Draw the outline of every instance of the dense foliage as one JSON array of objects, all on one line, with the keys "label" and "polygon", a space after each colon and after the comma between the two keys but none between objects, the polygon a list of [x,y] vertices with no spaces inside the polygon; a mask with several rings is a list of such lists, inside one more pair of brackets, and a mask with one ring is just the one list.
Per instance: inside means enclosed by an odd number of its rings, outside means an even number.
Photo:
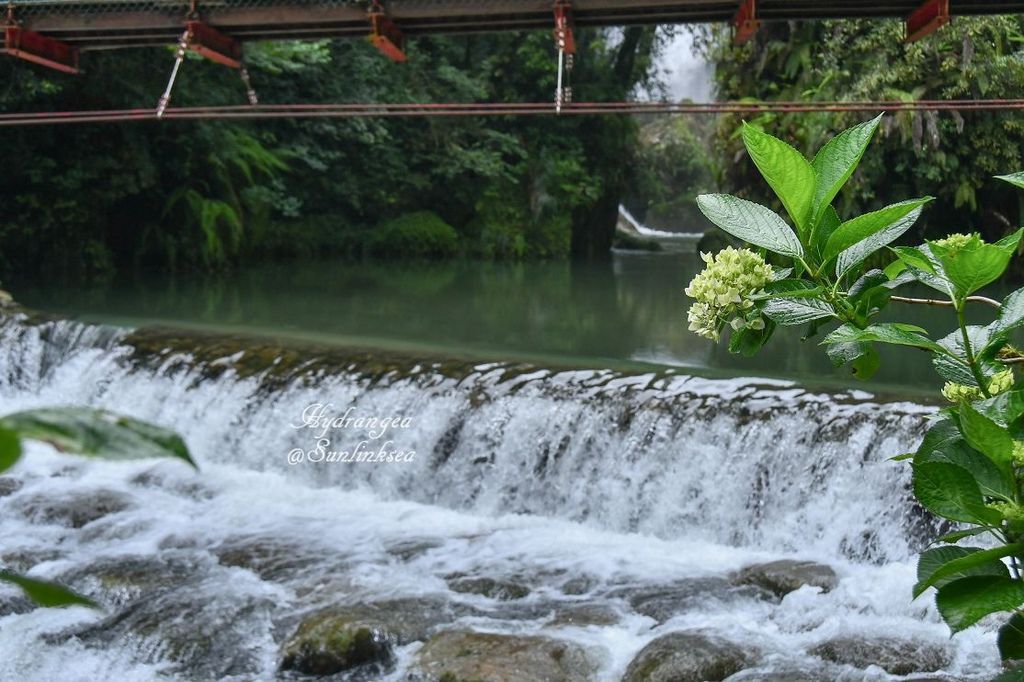
[{"label": "dense foliage", "polygon": [[[770,338],[777,325],[809,325],[807,338],[829,329],[821,341],[835,365],[851,364],[857,377],[867,378],[880,366],[875,344],[902,345],[932,353],[935,371],[947,381],[942,394],[952,405],[936,413],[918,450],[894,459],[909,460],[913,470],[913,492],[919,503],[936,516],[955,524],[920,555],[915,597],[935,587],[937,609],[955,634],[994,613],[1012,613],[999,632],[999,649],[1004,661],[1024,659],[1024,388],[1014,371],[1024,356],[1011,342],[1012,333],[1024,324],[1024,287],[1010,294],[1000,303],[977,293],[1002,276],[1018,248],[1024,227],[989,244],[978,233],[956,234],[915,247],[886,247],[911,229],[931,197],[900,201],[875,211],[842,218],[832,203],[854,174],[883,117],[852,127],[827,142],[810,161],[792,146],[747,124],[739,134],[749,155],[789,217],[789,224],[771,208],[728,194],[698,196],[698,205],[710,220],[731,235],[786,260],[786,268],[771,267],[760,252],[732,248],[705,258],[707,265],[685,292],[696,301],[690,309],[690,329],[715,341],[724,330],[731,329],[729,347],[731,351],[755,354]],[[891,303],[947,306],[957,326],[945,337],[933,340],[924,329],[909,324],[876,322],[874,318]],[[969,305],[989,305],[995,309],[988,325],[966,325],[964,310]],[[911,283],[938,291],[936,300],[897,296],[896,289]],[[867,268],[865,261],[887,255],[891,263],[883,270]],[[1024,189],[1024,172],[999,178]],[[987,535],[987,545],[966,547],[959,542]]]},{"label": "dense foliage", "polygon": [[[381,252],[374,228],[407,213],[431,209],[458,232],[457,252],[497,258],[605,255],[613,233],[618,201],[629,181],[637,123],[615,116],[586,118],[314,119],[252,123],[174,122],[5,129],[2,146],[11,166],[0,189],[0,268],[13,275],[39,274],[103,275],[134,264],[151,268],[217,268],[248,259],[330,252],[359,256],[371,249]],[[262,103],[488,101],[550,101],[555,87],[554,48],[548,32],[419,39],[410,44],[407,64],[392,64],[362,41],[253,44],[245,57]],[[153,49],[88,54],[82,78],[57,74],[10,59],[0,60],[0,111],[21,111],[153,107],[166,82],[173,53]],[[662,34],[651,28],[633,28],[618,32],[581,31],[575,73],[576,97],[591,100],[620,100],[651,81]],[[244,88],[236,72],[190,57],[179,75],[172,105],[244,103]]]},{"label": "dense foliage", "polygon": [[[765,24],[751,42],[736,48],[724,29],[703,33],[703,50],[716,67],[716,86],[721,99],[853,101],[1018,98],[1024,86],[1024,14],[986,17],[958,17],[954,23],[916,43],[903,42],[903,22],[867,20]],[[916,239],[975,229],[994,240],[1020,221],[1021,199],[1007,187],[990,179],[1007,168],[1024,168],[1024,122],[1017,111],[929,112],[896,113],[881,123],[876,152],[866,159],[836,201],[841,212],[854,213],[875,209],[904,196],[936,194],[936,206],[913,228]],[[767,201],[755,169],[743,162],[737,116],[721,117],[715,142],[721,186],[750,199]],[[774,130],[806,154],[824,144],[830,131],[850,125],[863,114],[762,114],[748,122]]]}]

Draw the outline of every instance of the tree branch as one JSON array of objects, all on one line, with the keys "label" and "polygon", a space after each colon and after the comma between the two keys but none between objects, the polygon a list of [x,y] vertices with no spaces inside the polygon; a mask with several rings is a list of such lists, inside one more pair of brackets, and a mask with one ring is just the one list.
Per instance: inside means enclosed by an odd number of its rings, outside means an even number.
[{"label": "tree branch", "polygon": [[[893,295],[890,300],[909,304],[939,306],[946,307],[955,307],[952,301],[936,299],[930,299],[906,297]],[[969,296],[964,301],[971,302],[982,303],[997,308],[1001,308],[1001,303],[993,299],[981,296]]]}]

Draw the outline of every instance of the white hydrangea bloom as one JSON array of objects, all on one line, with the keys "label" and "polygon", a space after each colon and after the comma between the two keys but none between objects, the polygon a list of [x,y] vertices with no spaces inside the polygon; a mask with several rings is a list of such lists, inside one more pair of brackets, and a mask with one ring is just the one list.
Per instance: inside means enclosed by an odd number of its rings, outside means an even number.
[{"label": "white hydrangea bloom", "polygon": [[736,331],[746,328],[764,329],[764,322],[758,315],[749,315],[754,304],[749,297],[762,289],[773,278],[773,271],[761,256],[749,250],[729,247],[715,255],[702,252],[701,257],[707,265],[704,270],[697,274],[685,290],[685,294],[696,301],[688,311],[689,330],[701,336],[717,341],[723,326],[728,324]]}]

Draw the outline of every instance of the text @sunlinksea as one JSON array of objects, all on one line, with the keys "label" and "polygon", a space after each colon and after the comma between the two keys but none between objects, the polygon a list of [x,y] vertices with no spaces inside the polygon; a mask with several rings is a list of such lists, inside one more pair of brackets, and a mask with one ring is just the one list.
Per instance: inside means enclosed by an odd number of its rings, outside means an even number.
[{"label": "text @sunlinksea", "polygon": [[365,440],[348,450],[331,450],[331,441],[327,438],[320,438],[312,449],[306,450],[299,448],[291,450],[288,454],[288,464],[295,465],[305,462],[316,463],[351,463],[356,462],[379,463],[402,463],[412,462],[415,458],[416,454],[415,450],[403,450],[395,448],[393,441],[385,441],[378,446]]}]

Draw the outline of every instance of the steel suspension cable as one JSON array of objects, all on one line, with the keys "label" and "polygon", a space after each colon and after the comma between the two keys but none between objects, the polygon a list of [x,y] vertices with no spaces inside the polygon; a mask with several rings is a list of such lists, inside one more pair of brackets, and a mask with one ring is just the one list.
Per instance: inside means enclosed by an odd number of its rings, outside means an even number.
[{"label": "steel suspension cable", "polygon": [[[1024,99],[991,99],[986,100],[850,101],[818,102],[732,102],[710,103],[628,102],[587,102],[562,104],[560,112],[552,103],[395,103],[283,104],[208,106],[166,108],[160,120],[263,119],[298,118],[437,117],[609,115],[637,114],[668,115],[791,113],[888,112],[1024,110]],[[128,122],[158,120],[157,109],[130,109],[0,113],[0,126],[15,126]]]}]

